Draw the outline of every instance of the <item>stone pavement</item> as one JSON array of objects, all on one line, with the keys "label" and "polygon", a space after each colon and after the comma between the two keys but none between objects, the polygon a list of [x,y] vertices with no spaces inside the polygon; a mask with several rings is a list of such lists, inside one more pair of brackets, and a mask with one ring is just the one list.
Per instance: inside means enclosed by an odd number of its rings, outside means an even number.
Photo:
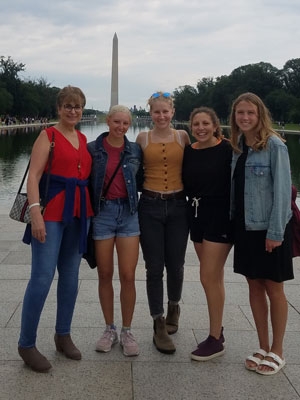
[{"label": "stone pavement", "polygon": [[[95,342],[104,329],[104,322],[98,301],[97,288],[97,274],[82,260],[78,297],[72,327],[72,337],[84,356],[81,361],[68,360],[56,352],[53,340],[56,304],[55,293],[57,280],[53,282],[40,322],[37,347],[51,360],[53,368],[49,373],[43,374],[34,373],[24,365],[17,352],[17,343],[19,332],[22,301],[30,270],[30,248],[21,242],[24,225],[10,220],[5,207],[0,206],[0,387],[0,400],[69,400],[109,399],[132,400],[159,400],[230,399],[243,400],[250,399],[295,400],[300,398],[300,258],[294,261],[295,279],[286,283],[286,292],[289,304],[289,316],[285,344],[286,367],[275,376],[265,377],[246,370],[243,365],[245,357],[258,348],[256,333],[248,301],[247,285],[244,278],[232,272],[232,253],[228,259],[225,269],[226,297],[224,320],[226,343],[226,355],[207,362],[190,361],[190,352],[207,336],[208,318],[205,297],[199,282],[199,269],[193,246],[189,243],[186,257],[185,276],[181,307],[180,329],[173,337],[177,348],[175,355],[165,355],[158,352],[152,344],[152,323],[149,313],[145,287],[145,273],[141,254],[136,275],[137,301],[132,329],[140,345],[140,355],[131,359],[123,356],[120,346],[116,345],[109,354],[95,352]],[[114,282],[115,294],[116,324],[120,326],[119,282],[116,269]]]}]

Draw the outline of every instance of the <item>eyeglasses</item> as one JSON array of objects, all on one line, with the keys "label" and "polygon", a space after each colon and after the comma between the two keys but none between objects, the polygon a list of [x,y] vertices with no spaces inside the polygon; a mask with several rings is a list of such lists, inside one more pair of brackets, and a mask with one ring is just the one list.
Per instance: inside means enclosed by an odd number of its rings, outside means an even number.
[{"label": "eyeglasses", "polygon": [[75,112],[79,112],[83,110],[81,109],[84,108],[80,105],[77,105],[73,106],[70,104],[66,104],[63,106],[66,111],[71,112],[72,112],[73,108],[75,111]]},{"label": "eyeglasses", "polygon": [[152,94],[151,98],[155,98],[154,99],[163,96],[161,97],[169,98],[171,97],[171,93],[167,92],[156,92]]}]

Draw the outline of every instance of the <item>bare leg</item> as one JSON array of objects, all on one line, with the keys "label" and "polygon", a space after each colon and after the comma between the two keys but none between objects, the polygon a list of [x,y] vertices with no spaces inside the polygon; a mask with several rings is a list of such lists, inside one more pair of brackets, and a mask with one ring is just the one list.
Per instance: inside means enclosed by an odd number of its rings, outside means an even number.
[{"label": "bare leg", "polygon": [[[249,286],[249,299],[252,312],[258,336],[260,348],[268,352],[270,348],[269,342],[268,319],[268,308],[266,292],[265,285],[265,281],[260,279],[250,279],[246,278]],[[254,367],[257,365],[253,362],[248,360],[246,362],[249,367]],[[255,354],[256,357],[263,358],[259,355]]]},{"label": "bare leg", "polygon": [[114,294],[112,282],[114,268],[113,263],[113,254],[115,238],[104,240],[96,240],[95,243],[96,255],[99,283],[98,288],[99,298],[106,325],[112,325],[114,321]]},{"label": "bare leg", "polygon": [[205,291],[207,300],[210,324],[210,335],[216,337],[214,338],[219,339],[221,331],[225,298],[224,279],[224,266],[229,252],[231,248],[231,244],[215,243],[204,240],[203,243],[193,243],[200,262],[200,280]]},{"label": "bare leg", "polygon": [[[271,347],[271,351],[277,355],[281,358],[283,358],[283,341],[286,328],[287,319],[288,311],[288,307],[287,302],[284,291],[284,286],[283,282],[280,283],[269,280],[266,280],[265,283],[266,291],[270,301],[270,312],[273,338]],[[261,365],[259,368],[261,370],[273,370],[270,367]],[[267,356],[265,360],[271,361],[275,361]]]},{"label": "bare leg", "polygon": [[130,327],[131,325],[136,300],[135,277],[135,272],[138,259],[139,249],[139,236],[132,237],[120,237],[116,238],[116,246],[118,257],[119,270],[120,284],[121,286],[120,297],[122,316],[122,320],[123,326]]}]

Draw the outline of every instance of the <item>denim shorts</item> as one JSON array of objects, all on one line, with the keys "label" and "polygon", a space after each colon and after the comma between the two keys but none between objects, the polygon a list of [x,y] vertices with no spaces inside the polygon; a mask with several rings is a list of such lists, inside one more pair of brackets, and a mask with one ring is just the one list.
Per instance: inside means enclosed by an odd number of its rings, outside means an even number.
[{"label": "denim shorts", "polygon": [[116,199],[112,200],[102,200],[100,206],[100,212],[93,219],[93,240],[100,240],[109,239],[115,237],[126,237],[139,236],[140,232],[138,218],[138,213],[131,214],[128,199]]}]

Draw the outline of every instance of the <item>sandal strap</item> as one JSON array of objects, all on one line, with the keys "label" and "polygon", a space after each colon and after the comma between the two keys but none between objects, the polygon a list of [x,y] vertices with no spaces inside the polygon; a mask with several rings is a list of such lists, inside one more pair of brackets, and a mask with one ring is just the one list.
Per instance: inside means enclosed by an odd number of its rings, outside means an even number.
[{"label": "sandal strap", "polygon": [[277,371],[279,368],[279,364],[278,366],[275,362],[264,360],[260,363],[260,366],[267,366],[271,368],[275,371]]},{"label": "sandal strap", "polygon": [[[267,354],[266,350],[260,349],[256,351],[251,355],[246,358],[246,361],[250,361],[255,363],[257,367],[260,365],[264,358]],[[258,354],[262,356],[263,358],[262,360],[261,358],[254,356],[257,354]]]},{"label": "sandal strap", "polygon": [[272,352],[270,352],[266,355],[269,357],[273,359],[278,365],[282,365],[284,361],[276,354]]},{"label": "sandal strap", "polygon": [[260,348],[260,349],[254,352],[253,355],[255,354],[259,354],[263,357],[265,357],[268,353],[264,350]]},{"label": "sandal strap", "polygon": [[252,356],[248,356],[246,359],[246,361],[250,361],[255,363],[258,367],[260,365],[263,360],[257,357],[250,355]]}]

